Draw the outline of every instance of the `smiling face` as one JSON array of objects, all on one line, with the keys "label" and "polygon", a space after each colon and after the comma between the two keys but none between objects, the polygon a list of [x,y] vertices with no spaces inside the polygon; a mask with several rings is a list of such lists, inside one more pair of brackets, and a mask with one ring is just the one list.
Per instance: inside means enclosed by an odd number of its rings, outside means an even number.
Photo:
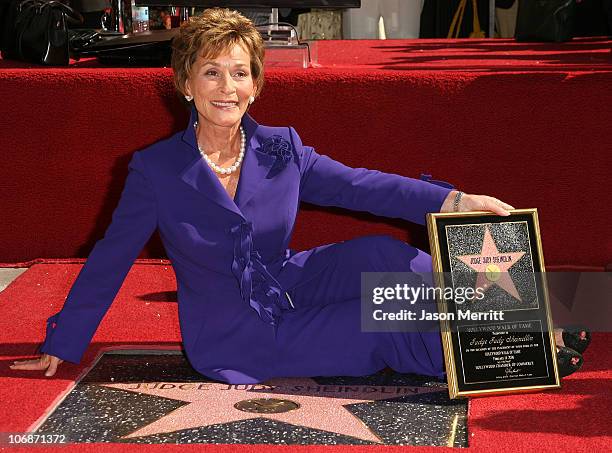
[{"label": "smiling face", "polygon": [[251,73],[250,54],[241,46],[236,44],[225,52],[215,58],[204,58],[199,54],[193,65],[190,74],[185,84],[185,93],[193,97],[200,120],[204,120],[221,127],[230,127],[239,124],[248,107],[250,96],[255,96],[256,86]]}]

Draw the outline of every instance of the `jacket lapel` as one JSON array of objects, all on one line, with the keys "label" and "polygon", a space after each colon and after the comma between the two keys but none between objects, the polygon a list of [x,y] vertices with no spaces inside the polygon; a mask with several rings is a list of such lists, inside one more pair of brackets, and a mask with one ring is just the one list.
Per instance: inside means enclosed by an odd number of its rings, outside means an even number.
[{"label": "jacket lapel", "polygon": [[275,161],[275,157],[260,151],[261,147],[261,143],[265,140],[264,132],[264,128],[260,127],[250,115],[245,114],[243,118],[242,124],[247,135],[248,144],[243,163],[237,193],[237,203],[240,207],[244,207],[258,190],[271,169]]},{"label": "jacket lapel", "polygon": [[230,197],[214,172],[201,156],[197,146],[194,124],[198,117],[196,109],[192,106],[190,119],[188,125],[182,136],[182,141],[187,145],[192,158],[187,166],[181,170],[180,177],[184,182],[200,193],[219,205],[245,219],[244,215],[239,206],[243,207],[251,198],[273,165],[275,158],[259,151],[261,142],[266,138],[262,136],[262,128],[246,113],[241,121],[247,137],[247,144],[235,200]]}]

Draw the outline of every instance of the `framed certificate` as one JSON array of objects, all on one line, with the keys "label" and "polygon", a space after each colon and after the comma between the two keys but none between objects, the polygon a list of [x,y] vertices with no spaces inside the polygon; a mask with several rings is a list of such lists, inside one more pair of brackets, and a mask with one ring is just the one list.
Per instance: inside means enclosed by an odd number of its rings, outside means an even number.
[{"label": "framed certificate", "polygon": [[486,212],[428,214],[427,222],[436,283],[439,293],[437,300],[450,398],[547,389],[561,387],[557,367],[555,341],[544,271],[544,264],[536,209],[511,210],[511,215],[505,217]]}]

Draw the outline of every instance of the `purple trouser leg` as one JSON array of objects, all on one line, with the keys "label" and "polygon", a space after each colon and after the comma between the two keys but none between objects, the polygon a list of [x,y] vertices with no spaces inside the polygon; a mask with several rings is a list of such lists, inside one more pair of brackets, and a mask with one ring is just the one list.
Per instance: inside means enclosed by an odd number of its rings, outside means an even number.
[{"label": "purple trouser leg", "polygon": [[277,367],[273,372],[278,376],[316,376],[349,375],[354,376],[371,374],[387,366],[399,372],[420,374],[443,377],[444,373],[443,356],[439,330],[430,332],[361,332],[361,272],[432,272],[431,256],[403,242],[388,236],[367,236],[316,248],[305,264],[303,277],[298,285],[291,288],[289,293],[296,309],[285,314],[278,328],[277,340],[279,348]]}]

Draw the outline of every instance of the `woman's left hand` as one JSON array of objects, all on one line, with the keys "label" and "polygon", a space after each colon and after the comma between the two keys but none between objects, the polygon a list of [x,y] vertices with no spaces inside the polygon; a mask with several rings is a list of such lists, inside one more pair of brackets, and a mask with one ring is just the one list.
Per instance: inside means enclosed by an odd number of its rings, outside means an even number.
[{"label": "woman's left hand", "polygon": [[[490,211],[496,214],[504,216],[510,215],[509,210],[515,209],[514,207],[494,197],[483,195],[477,195],[464,193],[461,198],[458,207],[458,212],[477,211]],[[442,205],[440,212],[455,212],[454,203],[458,191],[452,190],[448,195]]]}]

